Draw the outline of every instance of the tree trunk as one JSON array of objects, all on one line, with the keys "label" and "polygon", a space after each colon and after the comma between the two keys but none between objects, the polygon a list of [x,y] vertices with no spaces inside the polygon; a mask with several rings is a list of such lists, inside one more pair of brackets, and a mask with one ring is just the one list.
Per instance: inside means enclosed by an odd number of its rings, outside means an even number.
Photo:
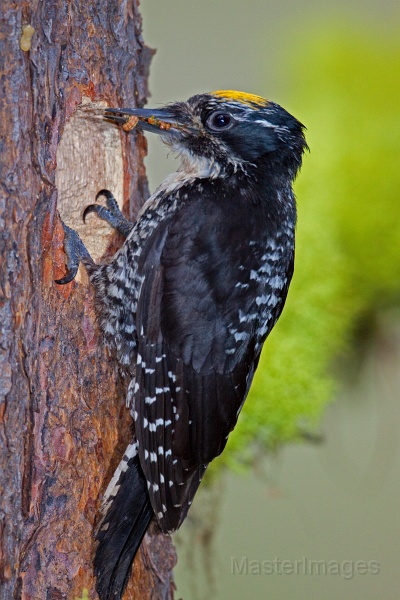
[{"label": "tree trunk", "polygon": [[[36,0],[17,3],[3,0],[1,9],[0,68],[1,185],[0,194],[0,599],[75,599],[87,588],[90,598],[96,598],[92,569],[93,529],[101,496],[130,438],[130,418],[124,400],[126,386],[116,364],[104,348],[94,312],[93,295],[83,271],[77,281],[62,287],[53,282],[64,274],[63,231],[59,216],[80,233],[95,260],[113,252],[121,241],[92,215],[84,231],[80,230],[82,210],[102,187],[112,190],[129,218],[133,218],[148,192],[142,161],[146,148],[140,133],[124,134],[99,116],[99,106],[142,106],[147,96],[147,74],[152,53],[142,42],[138,0]],[[176,559],[170,539],[156,532],[147,535],[134,565],[134,573],[124,598],[158,599],[173,598],[172,568]]]}]

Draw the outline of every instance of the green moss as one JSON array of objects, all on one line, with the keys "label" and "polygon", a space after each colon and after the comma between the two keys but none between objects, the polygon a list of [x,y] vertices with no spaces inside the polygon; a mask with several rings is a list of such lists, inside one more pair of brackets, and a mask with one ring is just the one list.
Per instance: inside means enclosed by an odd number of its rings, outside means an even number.
[{"label": "green moss", "polygon": [[359,26],[350,29],[338,27],[329,30],[319,27],[317,34],[304,35],[293,53],[292,76],[287,99],[281,98],[282,103],[307,125],[310,154],[305,156],[303,169],[296,185],[299,212],[295,274],[283,316],[265,345],[259,368],[236,429],[229,439],[228,449],[215,464],[236,468],[254,458],[254,445],[270,448],[315,430],[323,407],[332,397],[336,383],[330,372],[333,361],[348,348],[360,323],[391,306],[398,306],[400,295],[400,177],[400,35],[359,33]]},{"label": "green moss", "polygon": [[79,598],[75,598],[75,600],[89,600],[89,593],[87,588],[84,588],[82,591],[82,596]]}]

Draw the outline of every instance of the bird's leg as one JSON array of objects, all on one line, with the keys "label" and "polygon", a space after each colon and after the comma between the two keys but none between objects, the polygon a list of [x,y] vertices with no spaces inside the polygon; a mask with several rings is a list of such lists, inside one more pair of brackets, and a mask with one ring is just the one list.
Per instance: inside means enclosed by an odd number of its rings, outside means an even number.
[{"label": "bird's leg", "polygon": [[126,238],[129,234],[133,227],[133,223],[126,219],[120,210],[118,205],[113,195],[109,190],[103,189],[96,194],[96,201],[101,196],[105,196],[106,200],[107,208],[104,207],[98,204],[92,204],[86,207],[83,214],[83,220],[85,221],[86,216],[90,213],[95,212],[101,219],[105,221],[122,235]]},{"label": "bird's leg", "polygon": [[54,281],[58,284],[61,285],[71,282],[75,277],[77,273],[79,265],[81,261],[94,265],[94,262],[79,236],[77,232],[63,223],[64,233],[64,248],[67,258],[67,274],[62,278]]}]

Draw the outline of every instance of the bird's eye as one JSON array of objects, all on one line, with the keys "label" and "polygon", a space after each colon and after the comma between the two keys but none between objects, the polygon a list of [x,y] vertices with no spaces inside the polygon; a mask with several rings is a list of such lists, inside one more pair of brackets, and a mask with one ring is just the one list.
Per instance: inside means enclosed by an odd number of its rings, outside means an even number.
[{"label": "bird's eye", "polygon": [[207,119],[206,124],[208,128],[214,131],[218,131],[225,130],[231,128],[234,122],[232,117],[229,113],[217,112],[214,113]]}]

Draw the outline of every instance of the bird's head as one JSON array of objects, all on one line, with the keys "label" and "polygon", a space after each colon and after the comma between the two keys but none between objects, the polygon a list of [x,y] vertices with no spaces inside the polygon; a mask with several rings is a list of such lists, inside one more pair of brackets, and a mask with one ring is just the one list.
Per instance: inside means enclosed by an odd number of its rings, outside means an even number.
[{"label": "bird's head", "polygon": [[159,109],[106,109],[106,118],[123,124],[126,131],[136,126],[143,130],[160,134],[164,142],[173,148],[181,157],[183,170],[194,173],[202,171],[209,177],[216,177],[237,172],[249,173],[255,170],[283,169],[290,180],[294,178],[301,164],[303,151],[307,147],[304,136],[304,126],[279,105],[252,94],[228,90],[196,95],[183,102],[173,103]]}]

